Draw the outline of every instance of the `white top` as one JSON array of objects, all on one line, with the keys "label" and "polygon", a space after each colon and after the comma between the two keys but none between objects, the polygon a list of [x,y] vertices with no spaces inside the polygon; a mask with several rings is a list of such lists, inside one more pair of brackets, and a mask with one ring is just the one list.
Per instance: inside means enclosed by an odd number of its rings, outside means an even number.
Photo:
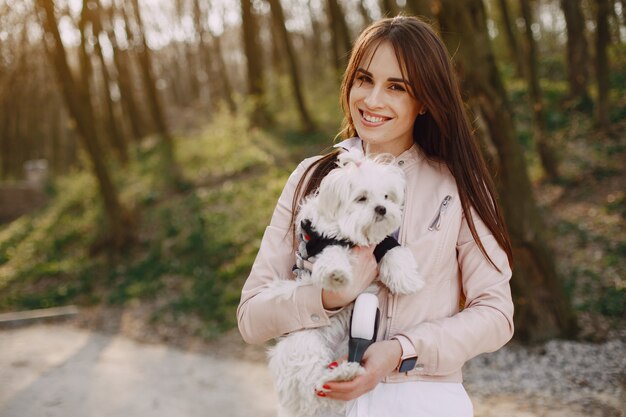
[{"label": "white top", "polygon": [[400,383],[380,383],[371,391],[363,395],[349,404],[345,417],[473,417],[473,406],[469,397],[461,383],[420,381],[409,381]]}]

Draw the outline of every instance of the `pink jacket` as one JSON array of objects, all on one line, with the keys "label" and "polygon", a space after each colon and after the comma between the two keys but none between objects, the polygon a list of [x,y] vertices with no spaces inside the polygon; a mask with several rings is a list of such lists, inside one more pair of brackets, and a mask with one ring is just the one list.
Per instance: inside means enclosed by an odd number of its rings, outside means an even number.
[{"label": "pink jacket", "polygon": [[[397,163],[406,173],[407,187],[403,220],[399,240],[402,245],[411,248],[427,285],[415,295],[395,296],[383,287],[378,294],[382,316],[377,339],[385,340],[399,334],[406,335],[414,344],[419,358],[416,370],[403,374],[393,373],[384,382],[419,380],[462,382],[461,368],[465,362],[479,354],[497,350],[513,336],[513,305],[509,283],[511,273],[506,254],[477,215],[473,216],[477,231],[486,250],[501,272],[497,271],[481,253],[471,234],[461,207],[455,180],[445,165],[430,162],[421,153],[418,146],[414,145],[397,158]],[[243,289],[237,314],[239,330],[247,343],[260,343],[297,330],[327,325],[333,312],[324,309],[321,299],[321,289],[313,285],[300,285],[287,295],[268,289],[268,284],[276,277],[291,278],[295,258],[291,232],[288,233],[292,200],[296,185],[307,167],[315,161],[315,157],[304,160],[290,176],[263,237],[257,257]],[[338,145],[347,149],[361,145],[360,139],[352,138]],[[462,292],[466,298],[464,310],[459,309]]]}]

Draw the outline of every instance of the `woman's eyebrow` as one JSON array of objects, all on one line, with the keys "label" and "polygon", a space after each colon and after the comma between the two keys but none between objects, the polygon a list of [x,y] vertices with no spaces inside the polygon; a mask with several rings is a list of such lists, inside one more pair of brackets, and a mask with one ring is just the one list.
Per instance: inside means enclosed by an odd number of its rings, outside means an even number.
[{"label": "woman's eyebrow", "polygon": [[[402,78],[399,78],[391,77],[386,80],[392,82],[396,82],[403,83],[409,85],[408,81]],[[370,78],[374,78],[372,74],[366,70],[362,68],[357,68],[357,70],[356,71],[364,74],[365,75],[369,76]]]}]

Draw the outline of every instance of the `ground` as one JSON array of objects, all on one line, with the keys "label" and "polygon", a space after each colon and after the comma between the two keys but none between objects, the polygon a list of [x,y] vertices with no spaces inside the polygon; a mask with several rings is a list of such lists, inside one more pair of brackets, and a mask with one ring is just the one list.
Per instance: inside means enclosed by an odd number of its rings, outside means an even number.
[{"label": "ground", "polygon": [[[55,417],[129,415],[135,417],[184,415],[190,417],[212,415],[216,412],[225,417],[276,416],[276,399],[265,363],[263,348],[244,345],[236,332],[229,333],[213,344],[193,352],[157,343],[140,343],[120,334],[97,332],[80,327],[80,320],[57,324],[41,324],[0,330],[0,378],[3,388],[0,392],[0,415],[4,417],[43,416]],[[623,384],[616,394],[591,394],[585,389],[555,398],[541,394],[516,393],[485,395],[484,384],[476,388],[477,379],[491,377],[483,371],[497,368],[499,361],[497,357],[489,362],[480,359],[470,371],[472,382],[466,384],[474,404],[476,417],[625,417],[626,396]],[[622,360],[621,370],[622,382],[626,382],[626,361]],[[626,344],[618,345],[623,355]]]}]

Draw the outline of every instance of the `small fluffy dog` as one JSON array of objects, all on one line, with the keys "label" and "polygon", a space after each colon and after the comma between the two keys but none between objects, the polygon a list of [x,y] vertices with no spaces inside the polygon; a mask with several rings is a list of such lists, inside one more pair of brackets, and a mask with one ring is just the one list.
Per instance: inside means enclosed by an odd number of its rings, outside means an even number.
[{"label": "small fluffy dog", "polygon": [[[402,170],[391,163],[367,158],[356,152],[343,152],[338,157],[338,166],[323,179],[317,192],[304,200],[298,213],[296,236],[300,239],[294,280],[276,280],[273,285],[279,286],[288,294],[293,286],[313,283],[325,289],[336,291],[351,285],[353,279],[350,261],[351,247],[377,245],[383,241],[388,242],[391,238],[395,243],[381,256],[378,245],[375,253],[379,262],[379,279],[393,293],[406,294],[418,291],[424,284],[411,251],[400,246],[389,236],[401,226],[405,181]],[[332,316],[328,326],[294,332],[280,338],[277,343],[269,352],[269,368],[274,378],[281,406],[293,417],[330,416],[345,410],[345,402],[318,397],[314,391],[323,391],[324,382],[335,380],[350,380],[364,372],[359,363],[345,362],[333,369],[327,369],[328,364],[347,354],[350,321],[352,306],[348,306]],[[378,286],[374,283],[367,291],[376,293]],[[313,262],[311,271],[305,268],[305,261]]]}]

